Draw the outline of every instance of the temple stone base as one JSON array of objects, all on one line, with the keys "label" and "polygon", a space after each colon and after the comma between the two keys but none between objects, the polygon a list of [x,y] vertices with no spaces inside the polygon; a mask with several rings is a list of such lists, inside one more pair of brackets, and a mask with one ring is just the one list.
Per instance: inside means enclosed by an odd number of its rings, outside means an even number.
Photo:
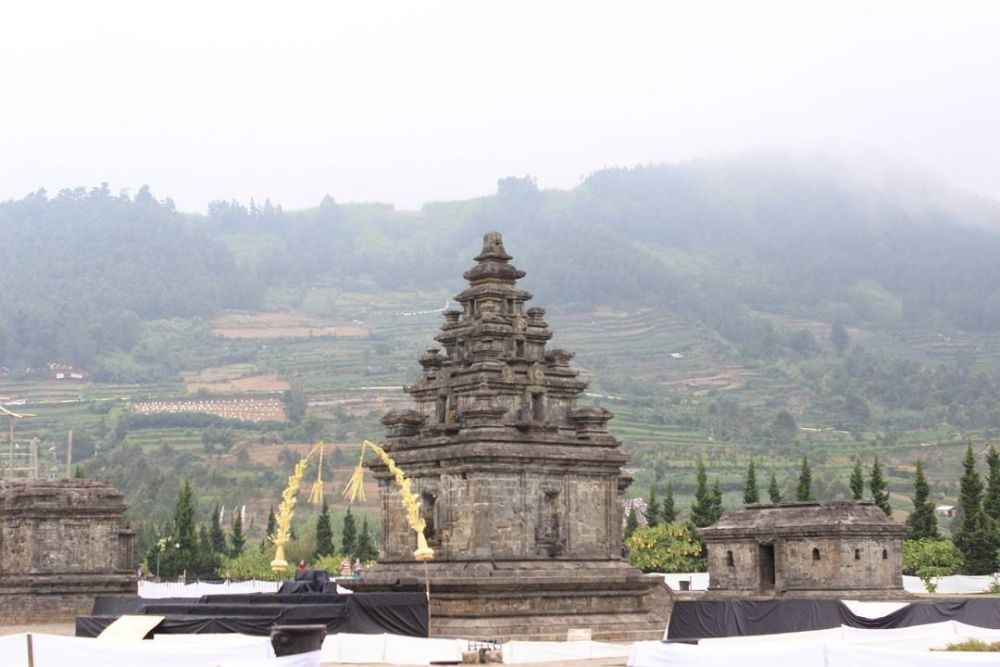
[{"label": "temple stone base", "polygon": [[[628,641],[661,639],[665,631],[671,604],[669,592],[659,576],[645,575],[621,561],[499,561],[495,562],[432,562],[426,565],[430,586],[431,636],[508,640],[565,641],[569,629],[589,629],[594,640]],[[411,563],[380,563],[351,587],[360,592],[403,590],[424,590],[423,565]]]},{"label": "temple stone base", "polygon": [[95,480],[70,479],[0,480],[0,624],[62,621],[90,611],[95,596],[103,594],[134,594],[136,590],[136,563],[135,532],[124,519],[125,504],[121,495],[108,483]]}]

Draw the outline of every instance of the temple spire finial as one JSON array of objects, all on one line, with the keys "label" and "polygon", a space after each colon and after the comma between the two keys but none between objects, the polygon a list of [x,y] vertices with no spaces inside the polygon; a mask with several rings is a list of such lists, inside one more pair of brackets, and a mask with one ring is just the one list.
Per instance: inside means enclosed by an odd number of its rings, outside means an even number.
[{"label": "temple spire finial", "polygon": [[493,259],[505,261],[512,259],[512,256],[507,253],[503,245],[501,233],[496,231],[484,233],[482,251],[474,260],[481,262],[489,259]]}]

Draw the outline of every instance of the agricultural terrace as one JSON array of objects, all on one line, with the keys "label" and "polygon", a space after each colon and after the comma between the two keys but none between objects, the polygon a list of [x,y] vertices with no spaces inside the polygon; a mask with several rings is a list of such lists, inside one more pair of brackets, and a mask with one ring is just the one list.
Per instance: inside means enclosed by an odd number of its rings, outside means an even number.
[{"label": "agricultural terrace", "polygon": [[130,403],[133,413],[143,415],[165,413],[171,414],[184,413],[198,413],[207,414],[227,419],[254,422],[276,422],[285,421],[286,417],[284,405],[278,398],[234,398],[228,399],[155,400]]}]

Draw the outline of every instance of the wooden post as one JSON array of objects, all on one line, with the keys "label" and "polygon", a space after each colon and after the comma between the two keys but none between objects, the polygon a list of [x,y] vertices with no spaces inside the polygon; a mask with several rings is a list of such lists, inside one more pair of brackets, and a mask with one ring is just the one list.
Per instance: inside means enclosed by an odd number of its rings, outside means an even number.
[{"label": "wooden post", "polygon": [[73,433],[73,431],[69,429],[67,440],[66,476],[67,480],[68,479],[73,477],[72,468]]},{"label": "wooden post", "polygon": [[34,667],[33,644],[32,636],[31,632],[26,634],[27,642],[27,667]]},{"label": "wooden post", "polygon": [[425,591],[428,606],[427,625],[427,635],[429,639],[432,636],[431,625],[432,618],[429,579],[429,568],[428,563],[425,559],[424,563]]}]

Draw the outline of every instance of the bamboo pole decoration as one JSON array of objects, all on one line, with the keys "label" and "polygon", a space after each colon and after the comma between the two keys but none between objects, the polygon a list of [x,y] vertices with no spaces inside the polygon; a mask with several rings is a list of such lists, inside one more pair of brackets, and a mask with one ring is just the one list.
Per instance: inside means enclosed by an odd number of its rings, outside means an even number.
[{"label": "bamboo pole decoration", "polygon": [[415,561],[426,562],[434,558],[434,550],[428,546],[424,535],[425,523],[420,511],[420,497],[412,491],[410,481],[387,453],[379,446],[369,441],[364,440],[358,465],[355,469],[343,493],[350,503],[365,499],[363,487],[364,475],[364,459],[366,451],[370,448],[387,467],[394,478],[399,490],[408,525],[413,529],[417,537],[417,548],[414,552]]},{"label": "bamboo pole decoration", "polygon": [[317,479],[312,486],[309,497],[309,502],[314,505],[320,505],[323,501],[323,491],[322,472],[324,448],[323,443],[319,443],[319,450],[317,468]]},{"label": "bamboo pole decoration", "polygon": [[287,568],[288,564],[285,558],[284,547],[290,538],[291,526],[295,506],[302,479],[309,462],[314,453],[322,448],[323,443],[317,443],[296,465],[288,479],[288,484],[282,495],[282,499],[276,519],[276,534],[267,537],[276,547],[274,560],[270,564],[272,571],[277,573],[284,572]]}]

